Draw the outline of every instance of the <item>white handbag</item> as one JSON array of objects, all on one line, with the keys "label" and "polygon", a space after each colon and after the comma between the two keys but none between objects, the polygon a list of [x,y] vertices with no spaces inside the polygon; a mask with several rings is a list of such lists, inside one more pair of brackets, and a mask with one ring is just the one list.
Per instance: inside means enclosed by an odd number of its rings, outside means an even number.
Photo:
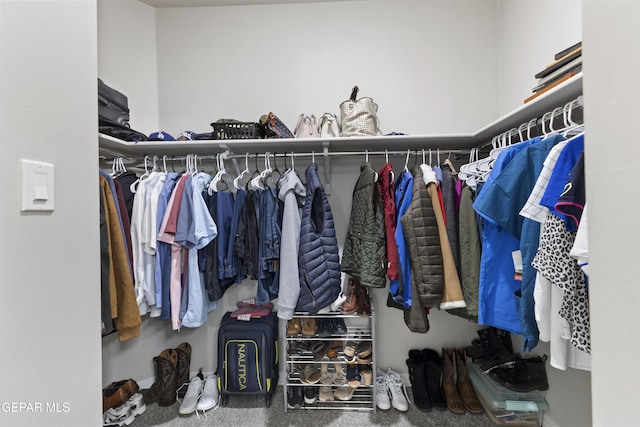
[{"label": "white handbag", "polygon": [[359,89],[356,85],[352,91],[351,97],[340,104],[341,122],[341,127],[340,136],[373,136],[381,134],[379,127],[379,121],[377,115],[378,105],[374,102],[372,98],[366,97],[356,99]]},{"label": "white handbag", "polygon": [[340,136],[340,128],[337,117],[331,113],[325,113],[320,117],[319,124],[319,131],[320,137],[325,138],[334,138]]},{"label": "white handbag", "polygon": [[317,121],[315,115],[308,116],[302,113],[299,117],[297,124],[294,131],[294,136],[297,138],[315,138],[319,136],[318,126]]}]

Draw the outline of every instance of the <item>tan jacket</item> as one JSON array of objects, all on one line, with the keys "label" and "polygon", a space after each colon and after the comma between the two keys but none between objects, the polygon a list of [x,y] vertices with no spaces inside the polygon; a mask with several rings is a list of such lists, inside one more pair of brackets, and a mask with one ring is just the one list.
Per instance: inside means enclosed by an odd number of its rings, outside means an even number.
[{"label": "tan jacket", "polygon": [[115,203],[109,184],[105,178],[100,176],[101,195],[104,205],[109,238],[110,271],[109,278],[109,284],[112,316],[118,331],[118,337],[120,341],[125,341],[140,335],[141,318],[139,312],[134,289],[134,285],[129,266],[126,252]]}]

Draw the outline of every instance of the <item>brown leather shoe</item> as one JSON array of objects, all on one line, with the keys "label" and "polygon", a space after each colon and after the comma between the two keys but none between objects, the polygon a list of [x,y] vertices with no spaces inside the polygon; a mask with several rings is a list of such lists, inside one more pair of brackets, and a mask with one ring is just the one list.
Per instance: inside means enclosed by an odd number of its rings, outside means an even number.
[{"label": "brown leather shoe", "polygon": [[356,313],[357,307],[356,283],[353,279],[349,279],[348,286],[346,294],[346,299],[343,303],[340,312],[344,315]]},{"label": "brown leather shoe", "polygon": [[316,319],[312,317],[308,318],[304,318],[302,322],[302,333],[303,337],[314,337],[316,334]]},{"label": "brown leather shoe", "polygon": [[134,394],[140,389],[138,385],[133,379],[129,379],[111,383],[103,391],[103,412],[105,412],[109,409],[119,406],[124,403]]},{"label": "brown leather shoe", "polygon": [[302,326],[301,319],[296,317],[294,317],[288,321],[286,335],[289,336],[296,336],[302,333]]},{"label": "brown leather shoe", "polygon": [[371,314],[371,304],[368,289],[369,288],[358,284],[356,287],[357,307],[356,311],[359,316],[365,317],[369,317]]}]

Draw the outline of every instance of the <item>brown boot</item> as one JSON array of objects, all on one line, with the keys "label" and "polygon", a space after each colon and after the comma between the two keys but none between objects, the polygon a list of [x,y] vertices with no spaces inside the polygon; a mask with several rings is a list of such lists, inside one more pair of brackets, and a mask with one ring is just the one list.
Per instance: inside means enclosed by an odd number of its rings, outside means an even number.
[{"label": "brown boot", "polygon": [[442,348],[443,368],[443,372],[442,385],[448,409],[452,412],[458,414],[464,414],[465,410],[465,407],[459,394],[456,386],[455,377],[455,353],[453,349],[446,349]]},{"label": "brown boot", "polygon": [[357,312],[358,315],[364,317],[369,317],[371,314],[371,303],[369,295],[368,288],[357,283],[356,288]]},{"label": "brown boot", "polygon": [[353,279],[349,279],[348,285],[346,293],[346,299],[343,303],[341,309],[341,314],[346,315],[355,313],[357,309],[356,283]]},{"label": "brown boot", "polygon": [[175,349],[177,353],[178,359],[176,368],[177,374],[177,381],[178,397],[183,398],[186,393],[187,387],[189,381],[191,353],[191,345],[185,342],[182,343]]},{"label": "brown boot", "polygon": [[161,406],[169,406],[176,402],[177,379],[176,372],[176,366],[178,362],[178,355],[176,350],[172,349],[167,349],[162,351],[159,355],[153,358],[154,369],[155,373],[155,383],[148,389],[140,390],[146,404],[158,403]]},{"label": "brown boot", "polygon": [[465,350],[462,348],[454,350],[456,359],[457,388],[465,408],[472,414],[479,414],[483,412],[483,409],[478,399],[468,375]]}]

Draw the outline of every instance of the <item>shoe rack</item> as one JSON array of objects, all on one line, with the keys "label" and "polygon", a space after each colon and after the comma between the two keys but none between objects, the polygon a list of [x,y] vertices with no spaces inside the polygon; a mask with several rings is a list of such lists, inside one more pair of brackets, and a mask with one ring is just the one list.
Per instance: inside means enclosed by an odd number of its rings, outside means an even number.
[{"label": "shoe rack", "polygon": [[[312,335],[308,329],[304,335],[301,330],[293,335],[286,334],[285,350],[286,378],[284,389],[284,399],[285,411],[294,410],[312,410],[316,409],[329,410],[375,411],[375,374],[376,370],[375,337],[375,310],[373,302],[371,298],[371,315],[361,316],[356,313],[343,315],[339,310],[323,314],[295,313],[294,318],[300,319],[303,327],[307,319],[316,318],[316,323],[330,320],[343,320],[346,327],[346,333],[333,332],[328,336],[319,336],[317,332]],[[371,353],[367,356],[360,356],[359,350],[366,355],[368,347]],[[370,380],[366,382],[367,370],[370,374]],[[309,394],[309,398],[305,399],[305,391]]]}]

